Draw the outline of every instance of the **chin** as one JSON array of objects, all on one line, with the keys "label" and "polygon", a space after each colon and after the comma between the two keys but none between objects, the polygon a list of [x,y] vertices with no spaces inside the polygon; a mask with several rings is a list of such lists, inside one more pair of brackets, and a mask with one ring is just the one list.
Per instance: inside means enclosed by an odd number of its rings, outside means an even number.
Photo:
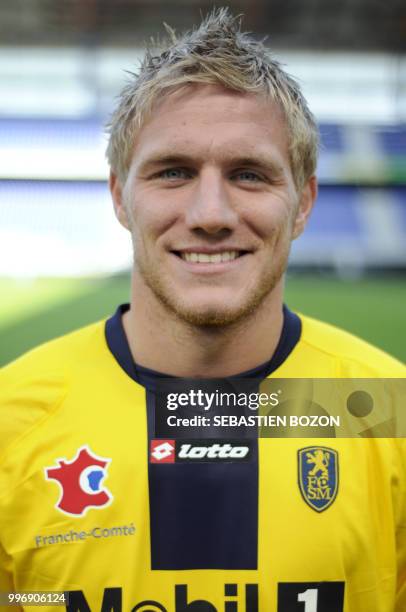
[{"label": "chin", "polygon": [[239,304],[232,304],[228,303],[224,300],[219,303],[216,299],[216,303],[206,304],[198,304],[177,303],[167,304],[175,315],[179,319],[195,327],[216,328],[222,328],[232,326],[252,316],[256,310],[261,300],[248,300]]},{"label": "chin", "polygon": [[236,311],[236,310],[213,309],[213,308],[205,310],[199,309],[180,309],[178,308],[173,310],[178,317],[187,323],[196,327],[206,327],[219,328],[233,325],[245,317],[245,312]]}]

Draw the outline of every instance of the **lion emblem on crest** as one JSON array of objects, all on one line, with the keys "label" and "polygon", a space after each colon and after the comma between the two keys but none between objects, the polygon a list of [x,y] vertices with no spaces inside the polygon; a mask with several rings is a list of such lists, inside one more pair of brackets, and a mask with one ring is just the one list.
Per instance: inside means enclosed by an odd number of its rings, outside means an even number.
[{"label": "lion emblem on crest", "polygon": [[315,476],[319,472],[321,472],[321,475],[328,478],[328,469],[330,454],[326,452],[321,449],[316,449],[315,451],[306,453],[307,463],[310,464],[314,464],[314,466],[308,473],[309,476]]}]

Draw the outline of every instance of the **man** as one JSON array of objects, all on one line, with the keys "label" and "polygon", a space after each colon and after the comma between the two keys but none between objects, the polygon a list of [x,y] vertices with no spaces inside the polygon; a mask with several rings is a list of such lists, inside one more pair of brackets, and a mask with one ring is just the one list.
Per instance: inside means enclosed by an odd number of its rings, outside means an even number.
[{"label": "man", "polygon": [[[108,156],[111,167],[110,185],[117,218],[131,233],[134,250],[131,305],[121,307],[113,317],[45,345],[6,368],[2,375],[0,493],[1,591],[65,591],[69,597],[68,610],[192,612],[397,612],[406,609],[405,562],[404,454],[397,439],[265,439],[245,441],[208,441],[201,426],[201,445],[188,441],[174,459],[174,441],[156,431],[162,408],[159,403],[161,380],[176,384],[181,379],[403,378],[405,369],[389,356],[344,332],[293,313],[283,306],[283,282],[291,241],[302,233],[316,197],[317,129],[298,86],[270,56],[266,49],[242,31],[225,9],[213,12],[196,30],[176,40],[157,56],[148,54],[141,69],[124,90],[110,125]],[[184,406],[184,414],[202,416],[193,404]]]}]

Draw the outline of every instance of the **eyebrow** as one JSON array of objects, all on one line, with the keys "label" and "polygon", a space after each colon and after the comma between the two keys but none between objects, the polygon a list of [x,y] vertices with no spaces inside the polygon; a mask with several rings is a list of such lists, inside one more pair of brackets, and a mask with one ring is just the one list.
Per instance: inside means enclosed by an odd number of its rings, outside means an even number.
[{"label": "eyebrow", "polygon": [[158,154],[148,157],[142,161],[139,167],[139,171],[144,172],[155,167],[168,165],[191,164],[193,158],[190,156],[182,155]]},{"label": "eyebrow", "polygon": [[[192,166],[196,164],[200,165],[205,162],[203,157],[186,154],[178,154],[174,155],[165,153],[158,152],[148,157],[139,164],[138,173],[145,173],[159,167],[174,165],[179,165]],[[283,168],[277,161],[261,153],[253,155],[236,156],[234,152],[229,155],[226,152],[223,156],[222,162],[228,166],[241,167],[245,166],[263,168],[275,173],[282,172]]]}]

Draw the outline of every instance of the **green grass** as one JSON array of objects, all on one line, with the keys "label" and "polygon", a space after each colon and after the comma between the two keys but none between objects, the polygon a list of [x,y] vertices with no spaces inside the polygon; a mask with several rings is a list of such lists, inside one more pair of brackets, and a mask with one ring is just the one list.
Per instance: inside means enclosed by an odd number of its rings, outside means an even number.
[{"label": "green grass", "polygon": [[22,280],[4,279],[0,279],[0,292],[1,296],[0,305],[0,330],[14,321],[17,321],[26,316],[28,311],[30,316],[47,308],[51,305],[59,303],[72,296],[81,285],[76,279],[57,279],[42,279],[36,280],[26,279]]},{"label": "green grass", "polygon": [[380,278],[369,278],[357,280],[339,280],[330,278],[294,277],[287,281],[286,301],[292,308],[303,313],[336,325],[359,336],[404,361],[406,360],[405,330],[406,324],[406,285],[403,278],[384,279]]},{"label": "green grass", "polygon": [[[83,279],[77,280],[43,279],[33,283],[29,289],[24,285],[16,283],[11,287],[9,281],[4,282],[8,292],[6,308],[0,307],[0,365],[5,364],[38,344],[103,318],[114,312],[118,304],[129,300],[130,277],[125,276],[108,279]],[[0,279],[0,293],[3,294],[4,281]],[[14,303],[15,309],[11,308]]]},{"label": "green grass", "polygon": [[[115,310],[118,303],[129,301],[129,277],[124,275],[105,279],[43,279],[29,283],[16,282],[8,279],[0,279],[0,365],[4,364],[40,343],[107,316]],[[342,327],[377,345],[402,360],[406,360],[406,349],[404,340],[406,289],[403,279],[363,279],[355,281],[309,276],[291,276],[287,280],[286,301],[291,308]]]}]

